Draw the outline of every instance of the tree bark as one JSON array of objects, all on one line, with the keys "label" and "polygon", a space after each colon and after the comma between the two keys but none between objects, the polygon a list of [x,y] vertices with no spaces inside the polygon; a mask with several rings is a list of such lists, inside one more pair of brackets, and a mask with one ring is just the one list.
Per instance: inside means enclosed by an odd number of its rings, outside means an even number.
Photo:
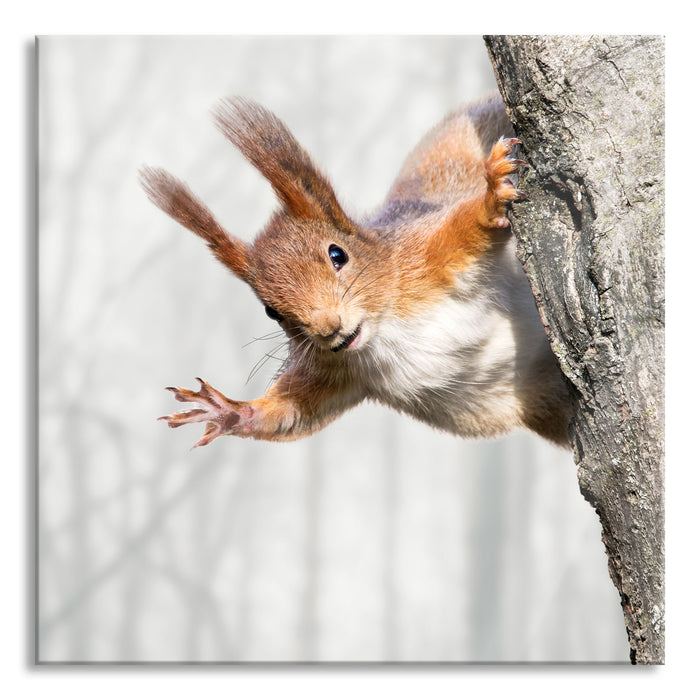
[{"label": "tree bark", "polygon": [[588,37],[486,36],[486,42],[503,98],[530,167],[519,184],[531,201],[514,207],[512,229],[518,240],[518,250],[553,349],[570,384],[575,406],[570,432],[581,492],[599,514],[611,578],[620,593],[633,663],[664,663],[664,223],[664,39],[650,36],[598,36]]}]

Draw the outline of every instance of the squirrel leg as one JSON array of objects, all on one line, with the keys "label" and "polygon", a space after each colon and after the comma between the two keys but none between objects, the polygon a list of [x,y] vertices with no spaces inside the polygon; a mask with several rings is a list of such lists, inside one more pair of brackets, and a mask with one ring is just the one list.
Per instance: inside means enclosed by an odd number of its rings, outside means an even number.
[{"label": "squirrel leg", "polygon": [[271,441],[283,441],[294,440],[311,434],[336,418],[345,407],[343,401],[334,400],[335,410],[326,409],[322,412],[311,413],[309,407],[324,402],[322,398],[333,398],[332,387],[314,388],[312,384],[295,382],[292,375],[285,373],[273,387],[260,398],[249,402],[231,400],[199,377],[200,391],[194,391],[178,387],[168,387],[177,401],[196,403],[200,407],[158,418],[166,421],[172,429],[186,424],[202,422],[206,423],[205,432],[194,447],[207,445],[220,435],[233,435]]},{"label": "squirrel leg", "polygon": [[[500,234],[508,235],[509,220],[506,215],[511,202],[528,199],[513,183],[514,175],[525,162],[516,158],[509,157],[520,140],[513,138],[502,138],[494,144],[488,157],[483,162],[486,186],[473,196],[454,205],[446,217],[441,217],[435,227],[426,234],[424,230],[420,229],[420,242],[423,246],[425,266],[429,269],[443,272],[452,267],[461,269],[485,253]],[[435,283],[439,284],[454,284],[450,277]]]},{"label": "squirrel leg", "polygon": [[487,228],[507,228],[510,224],[506,214],[507,208],[511,202],[526,200],[527,196],[514,185],[512,175],[518,172],[519,168],[526,164],[523,160],[509,157],[517,144],[521,143],[518,138],[502,138],[493,145],[489,156],[484,162],[486,172],[487,188],[483,201],[483,211],[480,222]]}]

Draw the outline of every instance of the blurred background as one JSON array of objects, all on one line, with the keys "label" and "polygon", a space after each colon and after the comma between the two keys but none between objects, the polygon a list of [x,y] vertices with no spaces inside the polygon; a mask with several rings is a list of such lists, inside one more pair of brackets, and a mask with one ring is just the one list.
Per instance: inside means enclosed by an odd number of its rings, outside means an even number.
[{"label": "blurred background", "polygon": [[277,330],[247,286],[228,273],[198,240],[151,205],[138,186],[137,171],[142,164],[160,165],[188,182],[230,232],[251,240],[276,206],[269,186],[214,127],[208,111],[220,97],[238,94],[258,100],[282,118],[329,177],[349,215],[359,215],[380,203],[408,150],[449,110],[496,87],[481,37],[43,37],[39,39],[39,403],[37,647],[41,662],[331,662],[628,661],[628,647],[617,593],[609,579],[597,516],[580,494],[570,454],[524,432],[492,441],[466,441],[440,433],[380,406],[363,404],[314,437],[286,445],[222,438],[205,448],[189,451],[202,432],[198,425],[173,431],[154,419],[176,406],[165,386],[191,386],[200,375],[233,399],[252,399],[263,393],[284,355],[276,341],[255,340]]}]

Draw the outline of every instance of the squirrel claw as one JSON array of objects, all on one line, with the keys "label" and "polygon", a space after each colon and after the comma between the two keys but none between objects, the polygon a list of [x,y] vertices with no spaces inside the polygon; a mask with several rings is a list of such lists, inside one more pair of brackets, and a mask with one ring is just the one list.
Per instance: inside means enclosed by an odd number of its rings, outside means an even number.
[{"label": "squirrel claw", "polygon": [[198,442],[193,445],[190,449],[193,450],[198,447],[205,446],[209,444],[217,437],[222,434],[221,430],[218,424],[211,422],[209,422],[204,433]]},{"label": "squirrel claw", "polygon": [[200,391],[194,391],[179,387],[166,387],[166,390],[172,392],[177,401],[197,404],[201,407],[164,416],[157,419],[167,421],[169,427],[174,428],[191,423],[206,422],[206,429],[200,440],[192,447],[205,446],[221,435],[239,432],[238,428],[247,412],[245,403],[233,401],[229,399],[202,379],[196,378],[200,385]]},{"label": "squirrel claw", "polygon": [[159,417],[157,420],[164,420],[168,422],[169,427],[173,428],[180,427],[188,423],[197,422],[201,421],[203,415],[207,412],[202,409],[193,409],[188,411],[177,413]]},{"label": "squirrel claw", "polygon": [[527,200],[526,194],[517,188],[510,176],[517,172],[526,163],[518,158],[509,158],[515,145],[520,144],[520,140],[516,138],[502,138],[492,146],[489,156],[485,162],[487,185],[487,191],[484,198],[484,225],[488,228],[505,228],[506,214],[508,206],[513,202]]}]

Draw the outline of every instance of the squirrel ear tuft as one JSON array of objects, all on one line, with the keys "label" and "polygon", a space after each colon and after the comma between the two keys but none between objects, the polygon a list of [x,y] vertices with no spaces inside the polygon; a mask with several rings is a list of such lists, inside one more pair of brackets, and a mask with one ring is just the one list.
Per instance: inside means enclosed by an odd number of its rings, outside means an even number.
[{"label": "squirrel ear tuft", "polygon": [[147,195],[152,202],[179,223],[205,240],[217,258],[239,278],[250,283],[249,244],[228,234],[216,220],[211,212],[192,192],[185,184],[162,169],[145,166],[139,172],[140,182]]},{"label": "squirrel ear tuft", "polygon": [[219,129],[261,173],[270,183],[281,202],[291,215],[300,219],[326,221],[349,233],[355,228],[339,205],[331,185],[315,166],[307,152],[302,148],[282,121],[258,103],[237,97],[221,101],[214,111],[214,118]]}]

